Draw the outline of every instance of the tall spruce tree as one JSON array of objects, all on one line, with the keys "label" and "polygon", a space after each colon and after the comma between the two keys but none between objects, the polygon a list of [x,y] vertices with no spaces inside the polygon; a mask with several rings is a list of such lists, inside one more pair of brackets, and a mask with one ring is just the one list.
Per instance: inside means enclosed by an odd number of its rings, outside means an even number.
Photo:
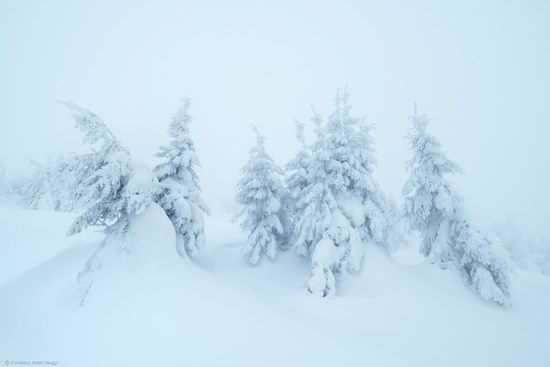
[{"label": "tall spruce tree", "polygon": [[313,120],[316,127],[316,141],[308,148],[309,152],[298,157],[301,167],[296,164],[290,167],[302,171],[299,177],[304,177],[291,190],[297,200],[296,205],[294,232],[294,243],[298,254],[312,258],[310,278],[308,282],[308,292],[322,296],[335,294],[335,273],[356,272],[360,270],[363,254],[364,242],[383,242],[386,229],[385,206],[384,198],[372,176],[375,161],[369,129],[362,118],[355,118],[350,115],[351,107],[348,102],[348,94],[345,90],[342,96],[338,93],[335,102],[335,111],[330,115],[327,124],[323,126],[319,115],[315,114]]},{"label": "tall spruce tree", "polygon": [[449,231],[449,221],[453,218],[463,202],[462,196],[455,189],[445,176],[449,174],[462,173],[461,168],[454,162],[448,159],[441,148],[441,143],[433,136],[426,132],[426,127],[429,122],[426,115],[418,116],[411,117],[412,128],[407,136],[409,147],[413,153],[413,157],[405,164],[410,174],[402,191],[404,197],[403,214],[410,229],[419,231],[424,235],[419,251],[433,263],[438,263],[441,267],[445,268],[449,259],[449,243],[445,240],[447,236],[437,235],[441,231]]},{"label": "tall spruce tree", "polygon": [[173,224],[177,234],[179,254],[183,256],[186,253],[191,256],[199,251],[204,245],[205,239],[203,214],[209,214],[208,208],[201,195],[200,181],[196,169],[200,164],[188,126],[193,119],[189,112],[191,102],[189,98],[185,98],[182,104],[173,117],[168,129],[168,133],[171,139],[168,145],[162,146],[156,156],[162,159],[162,163],[155,167],[155,172],[161,184],[161,190],[155,201],[162,207]]},{"label": "tall spruce tree", "polygon": [[256,264],[264,254],[270,259],[274,260],[279,250],[287,246],[288,235],[290,231],[290,214],[287,210],[288,206],[288,194],[281,178],[283,172],[266,152],[264,143],[265,139],[254,127],[256,135],[256,144],[250,151],[250,158],[241,170],[241,177],[237,185],[236,203],[240,206],[235,219],[241,218],[241,228],[248,233],[248,238],[242,252],[251,264]]}]

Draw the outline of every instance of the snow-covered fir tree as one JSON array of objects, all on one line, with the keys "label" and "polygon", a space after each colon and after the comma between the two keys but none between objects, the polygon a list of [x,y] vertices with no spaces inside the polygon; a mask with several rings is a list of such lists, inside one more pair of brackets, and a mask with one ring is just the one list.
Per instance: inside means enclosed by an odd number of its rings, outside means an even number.
[{"label": "snow-covered fir tree", "polygon": [[31,209],[48,209],[67,212],[84,209],[78,189],[81,183],[77,180],[82,177],[82,171],[87,171],[91,155],[78,155],[70,153],[62,155],[54,160],[50,159],[44,163],[40,163],[36,161],[29,161],[33,171],[26,175],[20,177],[13,182],[13,191],[17,201],[21,206]]},{"label": "snow-covered fir tree", "polygon": [[48,183],[47,177],[42,166],[39,162],[33,160],[29,160],[31,172],[24,175],[20,175],[13,180],[11,187],[15,201],[19,206],[30,209],[39,209],[43,206],[38,204],[45,201],[50,208],[50,201],[46,194],[50,191],[44,189]]},{"label": "snow-covered fir tree", "polygon": [[174,115],[169,126],[168,132],[171,139],[168,145],[162,146],[156,156],[163,160],[154,170],[161,184],[161,190],[155,201],[162,207],[173,224],[177,233],[178,251],[182,257],[185,253],[192,255],[199,251],[203,246],[205,241],[203,214],[209,214],[208,208],[201,196],[200,182],[196,169],[200,165],[193,141],[191,138],[188,125],[192,120],[189,110],[191,102],[189,98],[185,98],[181,106]]},{"label": "snow-covered fir tree", "polygon": [[254,127],[256,135],[256,144],[250,151],[250,158],[241,170],[241,177],[237,185],[236,203],[240,206],[235,219],[241,218],[241,228],[248,233],[248,238],[242,252],[251,264],[257,264],[264,254],[270,259],[274,260],[279,250],[286,247],[290,230],[290,220],[288,208],[288,193],[281,179],[283,172],[273,161],[266,151],[264,143],[265,139]]},{"label": "snow-covered fir tree", "polygon": [[448,159],[442,150],[440,142],[433,136],[426,132],[426,126],[428,122],[426,115],[411,117],[413,126],[407,137],[409,146],[413,153],[413,157],[406,163],[407,169],[410,173],[402,193],[404,197],[403,214],[410,229],[419,231],[424,235],[420,248],[421,253],[433,263],[437,263],[445,269],[449,256],[448,241],[437,241],[445,236],[438,235],[438,231],[448,231],[449,220],[453,218],[457,210],[463,203],[462,197],[444,176],[448,174],[461,173],[461,168],[454,162]]},{"label": "snow-covered fir tree", "polygon": [[15,181],[13,187],[17,203],[22,206],[29,209],[48,209],[57,210],[61,199],[58,195],[64,191],[57,185],[56,179],[57,175],[56,164],[50,160],[43,163],[33,160],[29,161],[31,171],[27,174],[20,177]]},{"label": "snow-covered fir tree", "polygon": [[445,270],[450,264],[460,272],[466,285],[485,299],[494,301],[505,306],[509,305],[509,276],[510,268],[506,253],[499,244],[474,227],[472,221],[464,214],[462,197],[445,177],[449,174],[460,173],[461,169],[456,163],[448,159],[442,150],[440,142],[433,136],[426,132],[426,127],[429,121],[425,115],[417,116],[415,110],[415,115],[411,119],[413,126],[408,136],[409,145],[414,157],[406,163],[410,175],[403,189],[404,202],[402,214],[410,229],[418,231],[422,234],[420,251],[431,263],[435,263]]},{"label": "snow-covered fir tree", "polygon": [[387,219],[385,215],[385,200],[372,176],[375,161],[370,130],[362,118],[355,118],[350,115],[351,107],[348,102],[348,94],[346,90],[341,97],[339,93],[335,100],[335,111],[330,115],[327,124],[322,126],[319,116],[315,114],[313,120],[316,126],[316,141],[308,148],[308,154],[302,153],[290,168],[295,168],[299,173],[300,180],[290,180],[292,196],[297,200],[294,227],[294,244],[299,255],[312,257],[310,278],[308,282],[308,292],[322,296],[335,294],[335,273],[360,271],[365,242],[384,242],[387,228]]}]

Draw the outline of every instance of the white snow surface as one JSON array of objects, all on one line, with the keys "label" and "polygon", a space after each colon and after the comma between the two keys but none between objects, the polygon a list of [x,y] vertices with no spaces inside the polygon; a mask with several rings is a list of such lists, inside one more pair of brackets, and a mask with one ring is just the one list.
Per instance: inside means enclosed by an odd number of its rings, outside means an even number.
[{"label": "white snow surface", "polygon": [[207,240],[204,252],[193,260],[177,256],[173,226],[160,208],[152,203],[142,215],[131,218],[133,228],[122,252],[115,245],[105,250],[103,267],[94,274],[94,283],[84,304],[80,306],[76,276],[102,239],[92,228],[78,236],[67,238],[64,234],[74,215],[45,211],[31,211],[0,207],[0,360],[55,360],[61,366],[346,366],[549,366],[550,359],[550,277],[518,269],[512,280],[512,308],[507,310],[481,299],[463,286],[457,274],[420,261],[415,249],[408,247],[388,256],[386,251],[374,245],[367,246],[362,271],[356,275],[347,275],[340,280],[337,297],[322,299],[307,294],[308,264],[291,250],[281,253],[276,262],[264,261],[252,267],[241,258],[239,250],[246,239],[228,216],[216,214],[206,220]]}]

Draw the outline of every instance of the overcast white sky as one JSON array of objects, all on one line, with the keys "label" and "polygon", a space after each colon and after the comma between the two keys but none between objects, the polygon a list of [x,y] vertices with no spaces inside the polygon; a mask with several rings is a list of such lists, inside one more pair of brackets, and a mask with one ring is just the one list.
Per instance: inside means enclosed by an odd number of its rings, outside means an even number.
[{"label": "overcast white sky", "polygon": [[149,1],[45,1],[3,0],[0,4],[0,158],[12,174],[29,158],[41,159],[68,150],[79,151],[81,138],[64,107],[55,101],[69,99],[98,113],[112,128],[113,132],[138,156],[149,162],[158,145],[166,141],[165,129],[183,94],[194,98],[192,131],[203,166],[201,174],[206,199],[215,212],[231,201],[238,171],[254,141],[250,126],[255,123],[268,138],[268,148],[277,162],[283,164],[297,150],[292,119],[309,120],[311,103],[324,115],[330,112],[336,88],[347,83],[355,112],[377,126],[374,135],[379,164],[375,175],[384,190],[398,199],[405,177],[404,162],[409,157],[404,139],[414,100],[432,118],[431,131],[439,137],[450,157],[463,166],[466,175],[454,179],[469,205],[481,218],[498,219],[508,216],[533,234],[540,235],[547,225],[550,200],[550,1],[283,1],[269,2]]}]

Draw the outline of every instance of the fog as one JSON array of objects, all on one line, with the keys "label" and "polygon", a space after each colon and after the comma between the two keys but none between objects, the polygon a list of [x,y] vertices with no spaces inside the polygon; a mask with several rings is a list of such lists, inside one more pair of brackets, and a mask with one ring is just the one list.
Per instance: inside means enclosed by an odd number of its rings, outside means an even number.
[{"label": "fog", "polygon": [[166,127],[184,94],[193,99],[191,132],[202,164],[201,177],[205,199],[216,213],[230,208],[238,171],[254,141],[251,125],[255,124],[268,139],[267,148],[281,166],[296,152],[298,145],[294,138],[294,118],[308,123],[311,103],[324,116],[330,113],[336,89],[347,84],[355,113],[376,126],[373,133],[379,162],[375,175],[384,190],[398,200],[406,175],[403,163],[410,157],[404,138],[414,103],[433,120],[428,129],[440,139],[449,156],[463,167],[466,175],[452,178],[463,194],[467,205],[481,217],[491,221],[509,218],[534,235],[540,236],[547,225],[550,181],[549,167],[550,147],[550,2],[544,1],[405,1],[365,2],[279,1],[275,2],[137,1],[43,1],[5,0],[0,3],[0,158],[10,175],[18,174],[29,158],[43,160],[65,151],[83,151],[80,134],[73,126],[69,112],[57,100],[70,100],[99,114],[117,136],[137,156],[150,163],[159,145],[167,142]]}]

